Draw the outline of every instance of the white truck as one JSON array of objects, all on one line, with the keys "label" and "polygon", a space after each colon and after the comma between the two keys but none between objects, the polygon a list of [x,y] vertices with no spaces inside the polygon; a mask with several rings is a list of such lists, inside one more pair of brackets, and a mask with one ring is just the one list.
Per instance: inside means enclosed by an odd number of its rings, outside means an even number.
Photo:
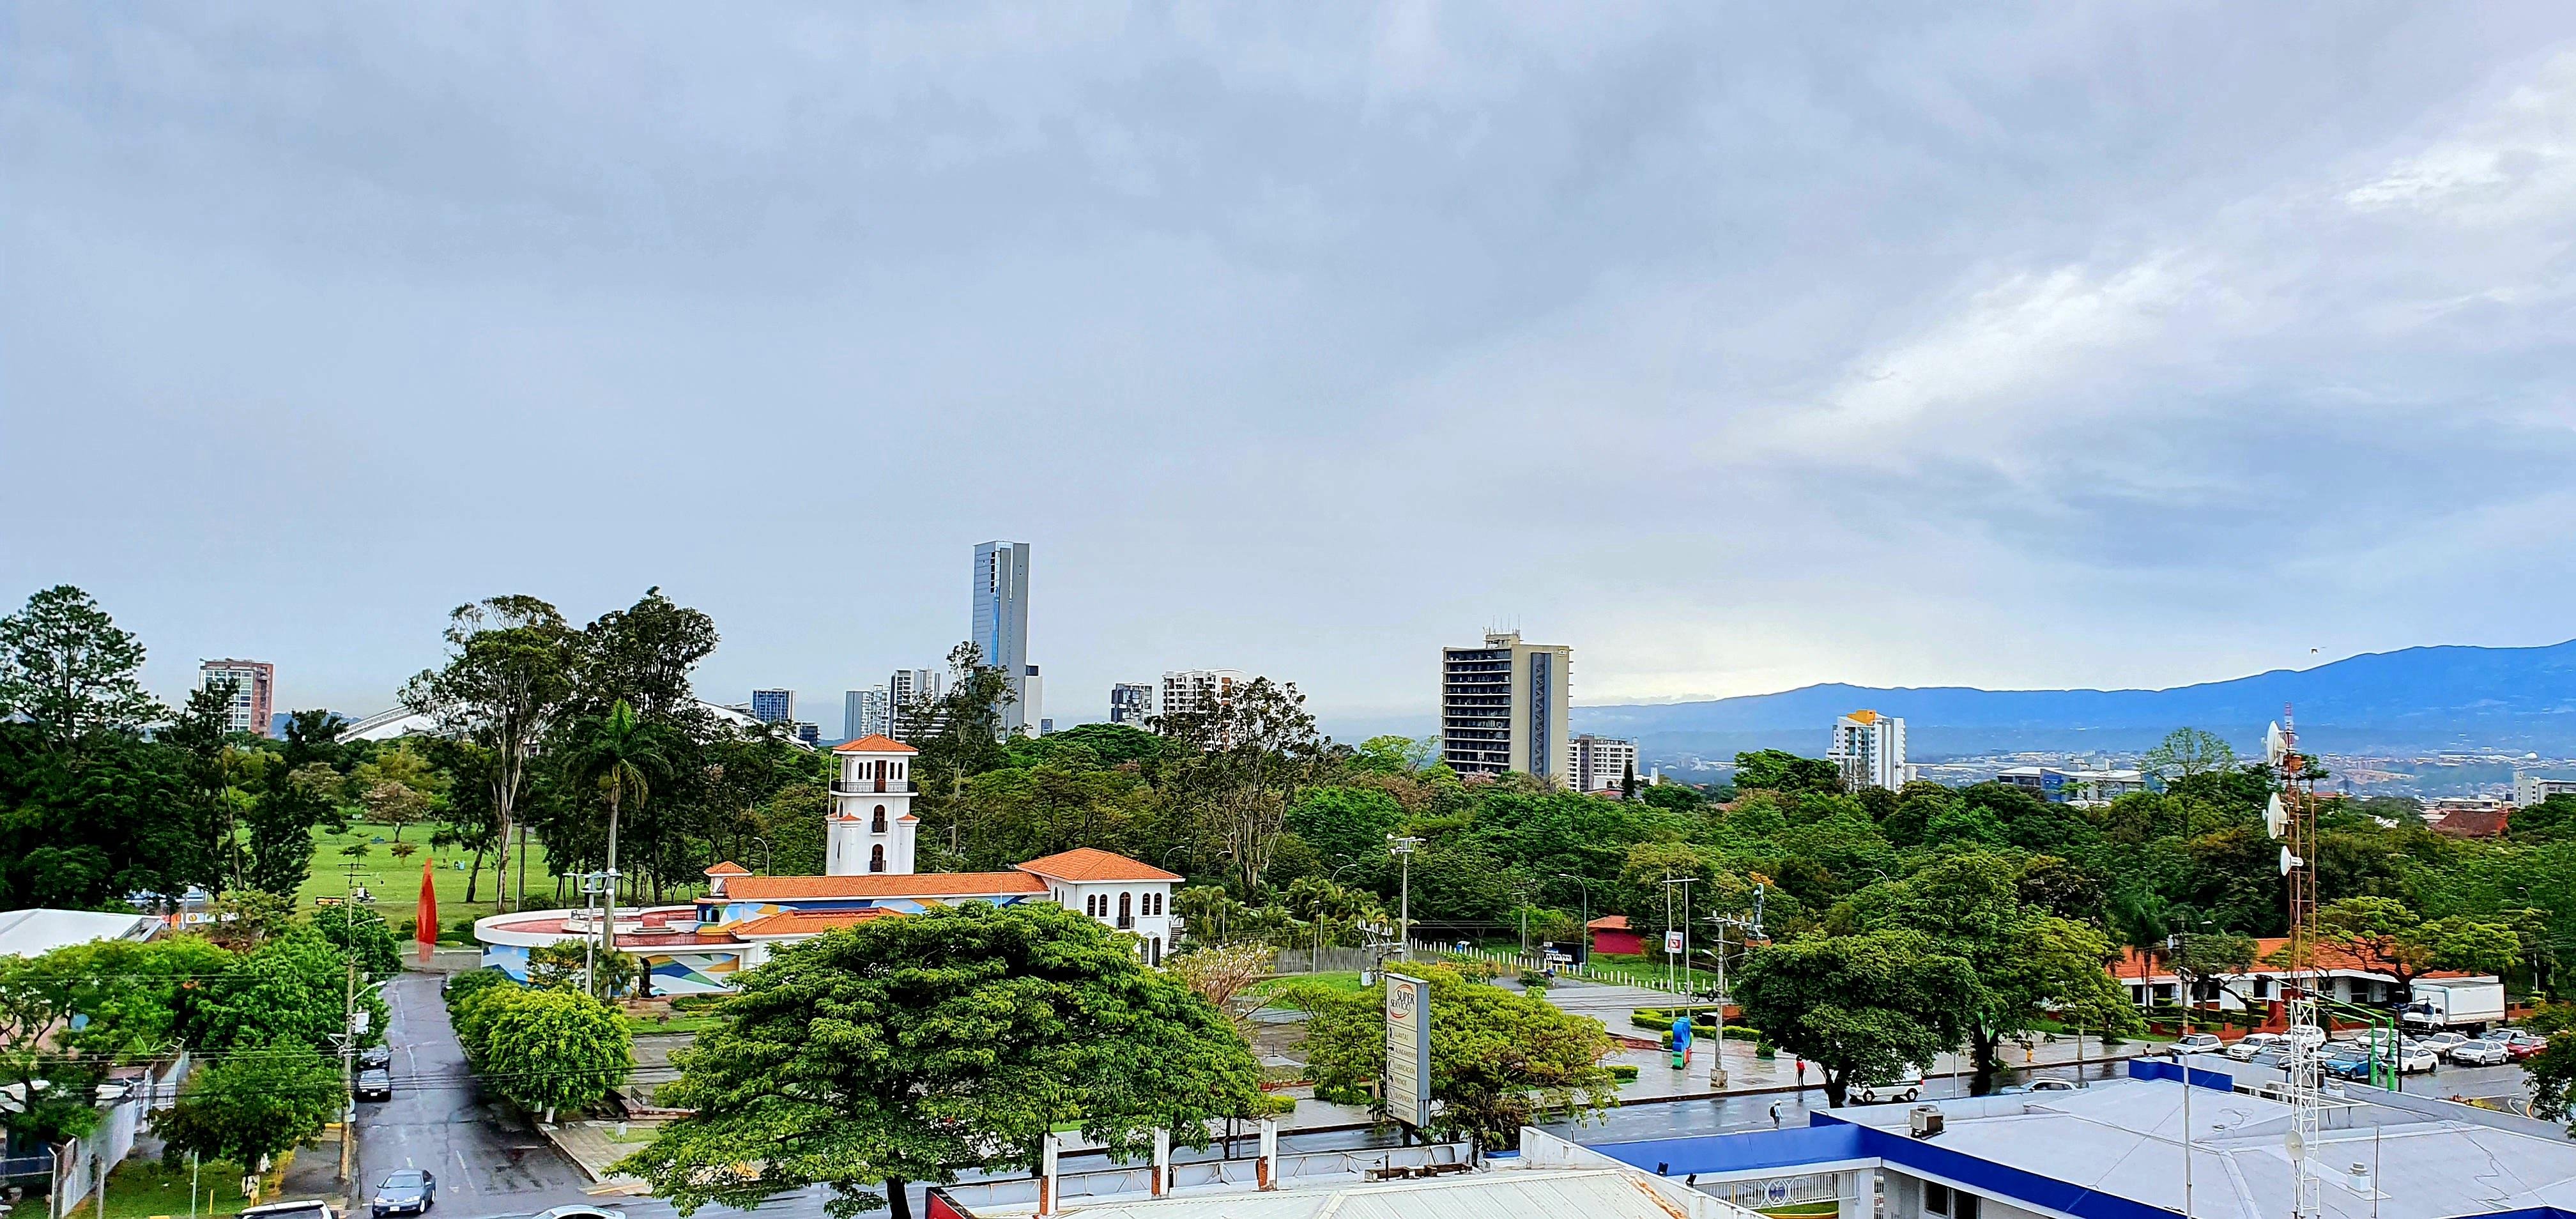
[{"label": "white truck", "polygon": [[2478,977],[2415,981],[2411,988],[2412,999],[2400,1011],[2400,1018],[2409,1029],[2425,1032],[2450,1030],[2475,1033],[2505,1020],[2505,990],[2498,977]]}]

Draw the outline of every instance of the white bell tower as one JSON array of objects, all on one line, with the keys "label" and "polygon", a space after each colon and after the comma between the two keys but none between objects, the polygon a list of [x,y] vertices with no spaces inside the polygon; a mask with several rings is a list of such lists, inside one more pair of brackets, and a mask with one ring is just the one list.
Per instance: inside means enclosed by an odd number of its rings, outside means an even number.
[{"label": "white bell tower", "polygon": [[913,874],[918,819],[909,811],[915,788],[909,769],[917,750],[883,735],[872,735],[843,744],[834,750],[839,772],[831,787],[831,810],[827,822],[826,875]]}]

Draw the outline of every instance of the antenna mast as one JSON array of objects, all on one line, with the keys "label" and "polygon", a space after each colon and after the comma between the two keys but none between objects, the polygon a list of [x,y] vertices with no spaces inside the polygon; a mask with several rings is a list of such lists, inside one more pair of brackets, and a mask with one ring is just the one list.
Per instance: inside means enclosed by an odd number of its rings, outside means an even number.
[{"label": "antenna mast", "polygon": [[2298,749],[2292,708],[2285,703],[2283,718],[2267,733],[2266,754],[2278,784],[2266,811],[2266,827],[2282,843],[2279,861],[2287,892],[2289,923],[2287,1008],[2291,1045],[2287,1072],[2293,1125],[2285,1141],[2292,1168],[2293,1195],[2290,1219],[2323,1219],[2321,1180],[2316,1168],[2322,1096],[2322,1053],[2325,1031],[2317,996],[2316,949],[2318,940],[2315,860],[2318,845],[2313,780]]}]

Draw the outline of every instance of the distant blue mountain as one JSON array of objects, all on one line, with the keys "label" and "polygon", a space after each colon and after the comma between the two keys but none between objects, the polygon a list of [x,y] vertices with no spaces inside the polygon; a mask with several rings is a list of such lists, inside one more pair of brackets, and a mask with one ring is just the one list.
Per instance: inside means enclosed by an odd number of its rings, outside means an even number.
[{"label": "distant blue mountain", "polygon": [[1967,687],[1875,688],[1836,683],[1705,702],[1575,708],[1578,731],[1637,738],[1650,758],[1723,757],[1741,749],[1776,747],[1819,753],[1834,718],[1860,707],[1907,719],[1910,752],[1916,759],[2000,750],[2128,750],[2146,747],[2175,727],[2190,726],[2216,731],[2244,750],[2258,747],[2264,727],[2294,704],[2303,744],[2320,751],[2429,749],[2481,746],[2562,751],[2576,745],[2576,640],[2539,648],[2435,646],[2356,656],[2305,670],[2284,670],[2163,690],[1985,690]]}]

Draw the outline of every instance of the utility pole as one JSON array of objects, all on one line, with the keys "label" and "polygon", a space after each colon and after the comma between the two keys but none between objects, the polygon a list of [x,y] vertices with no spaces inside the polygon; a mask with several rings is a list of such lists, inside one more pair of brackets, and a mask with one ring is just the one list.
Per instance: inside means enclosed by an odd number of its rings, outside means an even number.
[{"label": "utility pole", "polygon": [[1388,839],[1390,849],[1399,859],[1401,867],[1399,929],[1402,960],[1412,961],[1409,912],[1409,859],[1414,850],[1423,840],[1419,837],[1390,835]]},{"label": "utility pole", "polygon": [[346,961],[344,1005],[344,1017],[339,1039],[340,1044],[344,1105],[342,1115],[338,1180],[344,1191],[354,1194],[352,1182],[356,1133],[355,1063],[359,1021],[355,1000],[357,976],[355,954],[356,873],[358,861],[353,857],[348,866],[348,882],[343,900],[342,919],[349,943],[342,947]]},{"label": "utility pole", "polygon": [[[1695,876],[1675,878],[1668,876],[1664,882],[1667,896],[1667,926],[1679,929],[1682,940],[1678,963],[1681,973],[1675,992],[1687,996],[1689,990],[1689,886],[1700,878]],[[1672,921],[1672,887],[1681,886],[1683,909],[1682,921],[1677,924]],[[1674,961],[1673,953],[1668,950],[1668,965]]]}]

